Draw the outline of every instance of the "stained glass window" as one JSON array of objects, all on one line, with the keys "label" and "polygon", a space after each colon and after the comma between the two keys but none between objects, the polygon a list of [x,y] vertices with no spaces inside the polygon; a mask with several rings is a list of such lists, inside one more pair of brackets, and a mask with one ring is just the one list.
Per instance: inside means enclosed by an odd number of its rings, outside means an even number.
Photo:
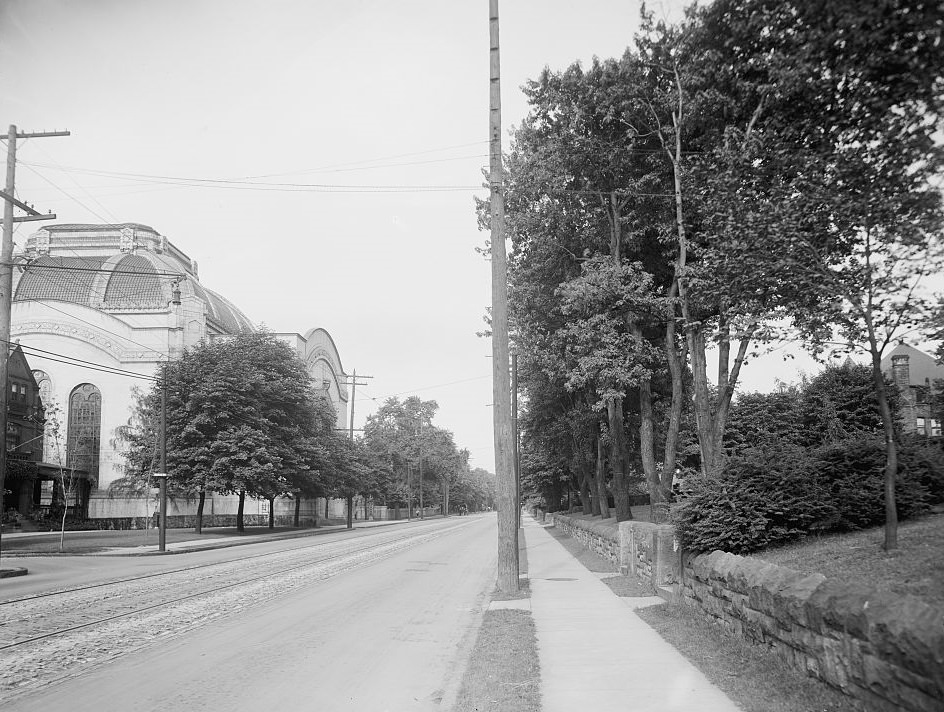
[{"label": "stained glass window", "polygon": [[66,466],[87,471],[92,481],[97,482],[99,460],[101,425],[101,392],[95,385],[86,383],[76,387],[70,395],[69,406]]}]

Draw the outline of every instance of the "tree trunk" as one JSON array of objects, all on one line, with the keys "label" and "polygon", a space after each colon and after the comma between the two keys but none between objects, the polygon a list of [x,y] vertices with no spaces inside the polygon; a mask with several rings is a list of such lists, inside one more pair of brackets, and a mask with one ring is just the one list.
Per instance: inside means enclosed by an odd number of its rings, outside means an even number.
[{"label": "tree trunk", "polygon": [[293,527],[298,528],[300,525],[300,513],[301,495],[299,492],[295,497],[295,502],[293,522]]},{"label": "tree trunk", "polygon": [[199,493],[198,504],[195,522],[195,532],[198,534],[202,534],[202,522],[205,504],[206,494],[205,490],[201,489]]},{"label": "tree trunk", "polygon": [[239,492],[237,516],[236,521],[236,528],[238,532],[244,532],[244,512],[245,490],[240,490]]},{"label": "tree trunk", "polygon": [[631,520],[633,517],[630,506],[628,479],[625,469],[627,460],[627,448],[624,425],[622,398],[612,398],[607,403],[610,437],[610,464],[613,475],[612,485],[617,521]]},{"label": "tree trunk", "polygon": [[596,471],[595,480],[596,478],[599,506],[600,517],[605,519],[610,517],[607,488],[606,488],[605,465],[604,448],[602,438],[598,434],[597,439],[597,448]]},{"label": "tree trunk", "polygon": [[268,511],[269,517],[269,521],[268,526],[270,530],[274,530],[274,497],[268,497],[267,499],[269,504]]},{"label": "tree trunk", "polygon": [[64,544],[64,538],[65,526],[68,510],[68,490],[65,485],[65,482],[64,478],[61,482],[63,493],[63,512],[61,522],[61,526],[59,546],[59,552],[62,553]]},{"label": "tree trunk", "polygon": [[656,466],[655,447],[655,430],[654,426],[651,387],[649,378],[643,378],[639,386],[640,422],[639,430],[640,438],[640,452],[643,469],[648,483],[651,503],[655,517],[653,521],[658,523],[662,521],[661,512],[661,505],[664,499],[658,470]]},{"label": "tree trunk", "polygon": [[895,487],[898,465],[894,418],[888,400],[888,395],[883,373],[881,369],[881,354],[875,346],[874,339],[870,339],[872,343],[871,353],[873,381],[882,419],[885,444],[886,459],[884,475],[885,521],[883,546],[885,550],[893,550],[898,548],[897,536],[898,522]]},{"label": "tree trunk", "polygon": [[589,481],[589,477],[586,472],[582,472],[580,480],[580,496],[583,515],[592,515],[591,493],[591,489]]},{"label": "tree trunk", "polygon": [[348,529],[353,529],[353,496],[348,495],[346,499],[347,506],[346,508],[347,510],[346,525]]},{"label": "tree trunk", "polygon": [[[683,342],[681,355],[677,348],[675,314],[675,307],[673,302],[672,313],[666,325],[665,348],[668,366],[671,377],[672,394],[665,438],[665,446],[661,487],[666,498],[671,490],[677,459],[677,453],[684,394],[683,365],[688,354]],[[675,279],[669,292],[669,300],[674,302],[678,283]]]},{"label": "tree trunk", "polygon": [[325,511],[324,518],[327,520],[329,517],[329,500],[326,494],[325,499]]},{"label": "tree trunk", "polygon": [[600,511],[599,490],[597,481],[598,469],[594,466],[593,472],[590,471],[588,462],[588,467],[586,471],[586,478],[588,485],[591,511],[590,512],[591,516],[600,516]]}]

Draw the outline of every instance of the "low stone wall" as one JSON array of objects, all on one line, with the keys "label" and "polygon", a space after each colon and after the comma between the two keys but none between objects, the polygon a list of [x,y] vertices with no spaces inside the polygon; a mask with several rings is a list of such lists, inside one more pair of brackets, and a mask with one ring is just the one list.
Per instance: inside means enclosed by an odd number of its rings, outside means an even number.
[{"label": "low stone wall", "polygon": [[646,522],[632,521],[617,522],[613,519],[600,520],[588,518],[582,515],[566,515],[558,513],[547,513],[544,519],[547,524],[553,523],[555,527],[561,529],[592,551],[614,563],[620,570],[637,576],[656,588],[668,586],[680,581],[680,558],[675,545],[674,528],[670,525],[657,525]]},{"label": "low stone wall", "polygon": [[672,525],[635,521],[624,521],[619,523],[621,553],[620,558],[621,567],[646,581],[656,589],[673,586],[681,581],[681,559]]},{"label": "low stone wall", "polygon": [[944,613],[914,597],[889,594],[872,589],[832,583],[819,574],[805,576],[793,570],[747,557],[717,551],[685,558],[682,591],[683,600],[740,635],[773,648],[789,663],[861,700],[875,710],[907,710],[917,712],[940,712],[944,707]]},{"label": "low stone wall", "polygon": [[545,515],[545,524],[553,522],[554,526],[580,542],[591,551],[619,566],[621,548],[619,539],[620,531],[614,519],[602,520],[583,519],[558,513],[549,513]]},{"label": "low stone wall", "polygon": [[[141,530],[147,527],[156,528],[156,519],[141,517],[110,517],[85,520],[79,523],[67,522],[66,530]],[[236,515],[218,515],[203,515],[202,527],[236,527]],[[168,529],[183,528],[196,528],[196,515],[168,515],[167,519]],[[268,526],[269,518],[267,514],[244,514],[244,526],[251,527]],[[274,520],[275,527],[290,527],[294,525],[294,515],[275,515]],[[316,518],[300,516],[299,527],[316,527]],[[51,531],[58,531],[59,524],[51,519],[43,523],[48,525]]]}]

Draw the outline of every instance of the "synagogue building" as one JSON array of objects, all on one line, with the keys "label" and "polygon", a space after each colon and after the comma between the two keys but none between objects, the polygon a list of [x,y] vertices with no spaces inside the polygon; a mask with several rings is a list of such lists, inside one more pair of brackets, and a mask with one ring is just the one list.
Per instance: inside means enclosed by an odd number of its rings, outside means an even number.
[{"label": "synagogue building", "polygon": [[[158,364],[205,340],[211,341],[256,328],[235,304],[201,284],[197,262],[153,228],[133,223],[108,225],[68,224],[47,226],[30,236],[15,258],[11,340],[19,344],[28,359],[48,422],[60,424],[55,435],[47,428],[41,460],[47,466],[67,466],[79,473],[87,484],[77,489],[76,510],[91,518],[147,516],[143,503],[109,495],[108,485],[123,475],[122,432],[132,415],[137,392],[147,391]],[[344,427],[348,398],[345,375],[335,343],[324,329],[311,329],[305,334],[280,334],[306,363],[316,388],[323,388],[338,412],[338,427]],[[214,513],[235,512],[235,498],[216,496],[205,511]],[[32,508],[42,508],[41,500],[24,502],[25,494],[17,501]],[[188,504],[176,502],[172,506],[186,515]],[[34,492],[44,492],[42,483],[33,483]]]}]

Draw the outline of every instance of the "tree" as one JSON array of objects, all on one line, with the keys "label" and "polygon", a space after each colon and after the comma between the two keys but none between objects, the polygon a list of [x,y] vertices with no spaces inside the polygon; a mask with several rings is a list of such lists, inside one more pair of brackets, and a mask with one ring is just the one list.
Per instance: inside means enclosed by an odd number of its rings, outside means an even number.
[{"label": "tree", "polygon": [[[268,332],[242,332],[230,340],[201,343],[160,367],[157,382],[146,397],[139,411],[159,415],[162,383],[166,390],[167,418],[166,436],[169,489],[176,494],[199,498],[196,529],[201,530],[203,505],[207,491],[240,495],[236,529],[243,530],[243,506],[246,493],[272,500],[279,495],[313,490],[319,483],[318,465],[323,463],[333,441],[333,411],[312,388],[308,371],[289,346]],[[119,486],[125,486],[146,474],[142,467],[147,460],[149,441],[147,433],[131,425],[126,475]]]},{"label": "tree", "polygon": [[58,474],[59,490],[58,494],[62,502],[62,514],[61,512],[59,551],[63,552],[65,525],[69,508],[69,502],[75,498],[77,485],[75,455],[68,457],[63,454],[62,410],[57,402],[51,402],[45,406],[44,439],[52,444],[54,449]]},{"label": "tree", "polygon": [[400,504],[405,502],[411,510],[414,494],[418,501],[425,503],[441,497],[440,502],[445,498],[446,487],[456,469],[456,463],[462,456],[454,442],[452,433],[431,424],[439,405],[434,401],[423,401],[414,395],[402,401],[394,397],[387,400],[376,412],[368,417],[365,425],[363,443],[368,454],[367,461],[374,464],[369,469],[377,478],[376,491]]},{"label": "tree", "polygon": [[776,144],[779,170],[791,165],[791,190],[777,192],[798,208],[797,215],[812,216],[812,230],[785,230],[776,234],[775,263],[800,291],[814,298],[815,308],[795,302],[792,317],[816,354],[835,349],[837,336],[842,348],[863,351],[869,356],[873,385],[881,414],[885,441],[886,550],[897,547],[897,515],[895,509],[896,440],[894,418],[880,364],[886,349],[895,339],[925,323],[930,305],[921,292],[922,277],[941,270],[941,191],[932,182],[943,166],[944,150],[935,136],[944,109],[942,39],[944,32],[944,9],[939,3],[886,0],[864,5],[849,1],[824,4],[766,2],[762,0],[724,0],[705,10],[702,17],[709,29],[738,16],[748,20],[725,24],[729,47],[738,47],[742,77],[760,67],[774,82],[763,95],[765,108],[778,118],[768,129]]}]

